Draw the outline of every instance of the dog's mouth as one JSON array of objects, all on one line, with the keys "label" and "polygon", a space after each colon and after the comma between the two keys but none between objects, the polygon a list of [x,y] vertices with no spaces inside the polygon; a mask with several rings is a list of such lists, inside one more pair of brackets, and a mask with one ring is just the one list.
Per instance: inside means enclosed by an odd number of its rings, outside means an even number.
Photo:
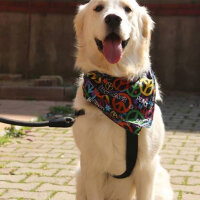
[{"label": "dog's mouth", "polygon": [[118,63],[121,58],[123,50],[127,45],[129,41],[129,39],[125,40],[123,40],[115,33],[111,33],[104,39],[106,40],[102,41],[96,38],[95,39],[96,44],[99,50],[100,51],[101,51],[109,63],[110,62],[112,64]]}]

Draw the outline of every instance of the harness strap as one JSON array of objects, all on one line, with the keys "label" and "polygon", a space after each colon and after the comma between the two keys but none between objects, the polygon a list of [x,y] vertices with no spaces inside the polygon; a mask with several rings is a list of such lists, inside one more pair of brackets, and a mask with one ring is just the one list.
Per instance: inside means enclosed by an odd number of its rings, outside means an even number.
[{"label": "harness strap", "polygon": [[114,179],[115,178],[121,179],[126,178],[130,176],[133,170],[136,163],[138,151],[138,135],[130,133],[127,129],[126,134],[126,170],[123,174],[119,175],[113,175]]},{"label": "harness strap", "polygon": [[85,115],[85,110],[83,109],[79,110],[75,110],[75,115],[74,113],[75,117],[77,117],[83,115]]}]

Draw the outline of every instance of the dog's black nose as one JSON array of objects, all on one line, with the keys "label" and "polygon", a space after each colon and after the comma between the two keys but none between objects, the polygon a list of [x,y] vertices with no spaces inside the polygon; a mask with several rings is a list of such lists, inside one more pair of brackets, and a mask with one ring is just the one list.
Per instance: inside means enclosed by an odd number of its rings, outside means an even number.
[{"label": "dog's black nose", "polygon": [[110,14],[105,17],[105,22],[109,27],[113,29],[119,27],[120,24],[122,20],[120,17],[114,14]]}]

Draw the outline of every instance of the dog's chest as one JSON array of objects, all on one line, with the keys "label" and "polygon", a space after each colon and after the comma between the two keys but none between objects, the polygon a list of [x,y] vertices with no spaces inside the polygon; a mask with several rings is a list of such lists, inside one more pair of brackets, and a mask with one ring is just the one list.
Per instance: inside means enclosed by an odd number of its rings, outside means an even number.
[{"label": "dog's chest", "polygon": [[99,110],[93,106],[87,106],[87,104],[82,104],[86,114],[84,116],[78,117],[73,127],[73,132],[76,143],[81,152],[81,154],[87,156],[87,160],[91,160],[92,163],[97,163],[107,169],[111,173],[115,174],[119,174],[125,170],[125,165],[126,143],[125,130],[121,127],[112,121]]}]

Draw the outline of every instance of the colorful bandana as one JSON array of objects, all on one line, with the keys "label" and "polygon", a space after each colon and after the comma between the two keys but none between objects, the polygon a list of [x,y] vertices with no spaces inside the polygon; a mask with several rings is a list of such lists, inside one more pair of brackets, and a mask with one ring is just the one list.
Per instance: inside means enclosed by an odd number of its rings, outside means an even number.
[{"label": "colorful bandana", "polygon": [[[155,80],[154,75],[152,71],[145,73],[136,81],[130,81],[125,78],[113,77],[107,74],[104,74],[94,71],[84,75],[83,93],[85,98],[99,109],[108,117],[114,122],[125,129],[127,133],[127,156],[127,165],[132,165],[129,170],[126,175],[114,176],[117,178],[124,178],[131,173],[135,164],[137,156],[137,150],[136,148],[138,145],[138,135],[142,128],[143,127],[149,128],[152,124],[154,110],[155,100]],[[134,164],[130,162],[134,155]],[[133,156],[133,152],[128,151],[135,151]],[[134,143],[135,147],[132,147]]]}]

